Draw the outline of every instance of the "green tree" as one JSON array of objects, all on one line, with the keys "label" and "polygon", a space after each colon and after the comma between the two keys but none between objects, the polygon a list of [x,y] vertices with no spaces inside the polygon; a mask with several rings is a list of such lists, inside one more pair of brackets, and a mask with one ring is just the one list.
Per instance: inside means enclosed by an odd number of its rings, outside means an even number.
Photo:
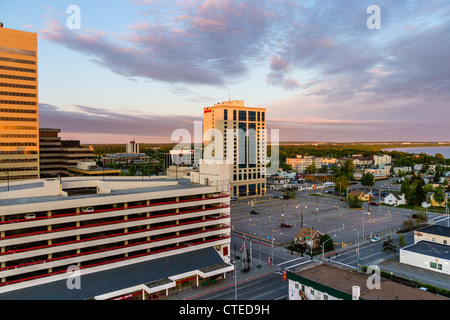
[{"label": "green tree", "polygon": [[335,192],[344,192],[344,194],[349,187],[349,181],[347,177],[345,176],[340,176],[336,178],[335,179]]},{"label": "green tree", "polygon": [[136,166],[133,164],[132,164],[129,166],[128,175],[133,176],[136,174]]},{"label": "green tree", "polygon": [[424,186],[425,188],[425,183],[423,179],[419,179],[414,182],[413,185],[415,185],[414,198],[413,203],[415,206],[419,206],[423,203],[422,202],[426,201],[426,192]]},{"label": "green tree", "polygon": [[348,179],[349,180],[353,180],[353,176],[354,170],[355,170],[353,161],[349,159],[347,159],[344,163],[341,169],[340,175],[345,175]]},{"label": "green tree", "polygon": [[389,235],[388,238],[385,242],[382,243],[382,251],[388,254],[390,259],[391,254],[397,255],[398,254],[397,245],[396,247],[393,243],[393,239],[389,238],[391,237]]},{"label": "green tree", "polygon": [[349,207],[354,208],[361,208],[362,206],[362,200],[359,199],[358,196],[354,195],[349,195],[348,198],[348,203]]},{"label": "green tree", "polygon": [[371,188],[375,183],[375,179],[373,174],[369,172],[367,173],[366,173],[362,176],[361,181],[360,181],[362,185]]},{"label": "green tree", "polygon": [[410,179],[408,178],[404,178],[404,179],[402,182],[400,191],[405,195],[405,200],[406,198],[407,203],[412,203],[414,198],[414,193],[412,187],[410,183]]},{"label": "green tree", "polygon": [[440,186],[438,187],[437,187],[434,194],[434,198],[437,203],[441,203],[445,201],[445,192],[444,194],[445,189],[441,186]]},{"label": "green tree", "polygon": [[314,163],[310,165],[306,168],[305,172],[306,170],[306,173],[311,174],[315,174],[317,171],[317,169]]}]

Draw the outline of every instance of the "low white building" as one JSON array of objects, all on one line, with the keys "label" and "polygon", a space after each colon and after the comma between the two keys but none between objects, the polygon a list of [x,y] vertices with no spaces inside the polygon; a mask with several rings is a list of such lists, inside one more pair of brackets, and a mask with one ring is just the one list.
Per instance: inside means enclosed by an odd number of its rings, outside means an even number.
[{"label": "low white building", "polygon": [[395,193],[391,193],[384,198],[384,203],[390,205],[396,206],[401,205],[405,205],[406,203],[405,195],[403,194]]},{"label": "low white building", "polygon": [[400,263],[401,263],[428,270],[450,275],[450,246],[436,242],[424,241],[419,241],[400,249]]}]

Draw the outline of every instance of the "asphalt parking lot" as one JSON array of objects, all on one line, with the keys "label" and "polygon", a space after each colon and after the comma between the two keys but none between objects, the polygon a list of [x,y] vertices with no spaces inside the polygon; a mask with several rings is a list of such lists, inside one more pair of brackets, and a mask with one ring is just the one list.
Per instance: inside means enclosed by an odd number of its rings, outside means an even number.
[{"label": "asphalt parking lot", "polygon": [[[307,228],[314,228],[324,234],[328,234],[332,237],[335,244],[335,248],[344,247],[353,243],[357,242],[358,236],[367,240],[374,236],[380,236],[401,229],[404,220],[409,219],[413,212],[410,210],[394,208],[389,206],[370,206],[370,216],[368,213],[368,204],[364,203],[364,209],[348,209],[345,201],[339,201],[340,197],[329,194],[325,194],[323,190],[318,194],[312,191],[297,193],[297,198],[287,200],[268,197],[255,199],[241,199],[232,203],[231,214],[232,230],[251,236],[256,239],[272,241],[278,245],[282,245],[292,241],[301,227],[301,218],[303,210],[303,226]],[[270,195],[279,196],[282,192],[270,190]],[[291,228],[280,227],[282,223],[291,225]],[[257,211],[259,214],[250,214],[252,210]]]}]

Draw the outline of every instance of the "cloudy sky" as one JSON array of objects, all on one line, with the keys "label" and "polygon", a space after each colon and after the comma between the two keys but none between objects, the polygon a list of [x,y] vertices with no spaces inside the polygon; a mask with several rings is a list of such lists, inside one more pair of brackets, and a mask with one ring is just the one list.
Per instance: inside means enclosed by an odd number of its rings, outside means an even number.
[{"label": "cloudy sky", "polygon": [[[446,0],[415,1],[403,0],[186,0],[88,0],[55,1],[9,0],[0,2],[0,19],[5,27],[38,33],[40,127],[61,128],[63,138],[80,140],[84,143],[124,143],[132,139],[141,142],[171,142],[172,132],[179,127],[192,131],[195,121],[201,121],[203,108],[229,99],[244,100],[247,106],[267,108],[268,130],[279,129],[280,141],[450,141],[449,123],[450,115],[450,2]],[[366,12],[371,4],[380,7],[379,20],[372,20],[373,11]],[[380,29],[368,29],[367,20],[380,22]],[[66,9],[75,4],[80,10],[79,17]]]}]

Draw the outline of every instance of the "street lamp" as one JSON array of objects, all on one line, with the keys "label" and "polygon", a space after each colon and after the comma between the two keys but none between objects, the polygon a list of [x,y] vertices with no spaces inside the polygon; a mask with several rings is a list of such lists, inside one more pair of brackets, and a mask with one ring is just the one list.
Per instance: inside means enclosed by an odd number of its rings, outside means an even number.
[{"label": "street lamp", "polygon": [[235,300],[237,300],[237,263],[234,259],[232,263],[234,264],[234,265],[235,281]]},{"label": "street lamp", "polygon": [[324,251],[325,243],[329,241],[330,240],[332,240],[331,236],[330,238],[325,241],[322,245],[322,260],[324,260]]},{"label": "street lamp", "polygon": [[359,231],[356,229],[352,229],[357,232],[358,236],[358,243],[357,247],[358,255],[357,253],[358,259],[358,269],[360,265],[360,261],[359,248]]}]

